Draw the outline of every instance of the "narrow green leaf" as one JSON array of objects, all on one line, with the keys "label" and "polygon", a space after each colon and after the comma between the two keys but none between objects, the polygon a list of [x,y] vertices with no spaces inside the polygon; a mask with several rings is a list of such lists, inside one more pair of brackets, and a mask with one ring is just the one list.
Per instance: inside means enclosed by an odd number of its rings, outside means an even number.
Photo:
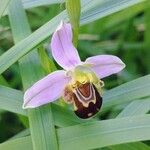
[{"label": "narrow green leaf", "polygon": [[9,86],[9,85],[5,78],[1,75],[0,76],[0,84],[6,86],[10,87]]},{"label": "narrow green leaf", "polygon": [[22,131],[17,134],[8,140],[13,140],[19,138],[26,137],[24,136],[29,136],[30,134],[30,130],[28,129],[26,129]]},{"label": "narrow green leaf", "polygon": [[128,82],[108,91],[104,93],[103,97],[104,97],[103,111],[104,111],[110,108],[111,107],[116,106],[120,104],[126,103],[132,100],[137,99],[144,97],[150,96],[150,79],[150,75],[148,75],[134,80],[130,82]]},{"label": "narrow green leaf", "polygon": [[45,5],[49,5],[58,3],[62,3],[65,1],[63,0],[29,0],[31,1],[27,0],[22,0],[23,7],[26,8],[31,8]]},{"label": "narrow green leaf", "polygon": [[130,116],[142,115],[148,113],[150,110],[150,98],[146,98],[148,99],[138,100],[136,100],[132,102],[127,106],[125,108],[117,117],[119,118],[123,117]]},{"label": "narrow green leaf", "polygon": [[147,69],[147,73],[150,73],[150,66],[149,68],[150,64],[150,60],[149,62],[150,54],[149,48],[150,46],[150,18],[149,20],[150,16],[150,1],[146,1],[146,6],[145,13],[144,18],[145,16],[145,25],[146,31],[144,32],[144,36],[145,48],[143,52],[144,58],[144,60],[142,60],[144,65],[145,65],[146,69]]},{"label": "narrow green leaf", "polygon": [[29,136],[25,137],[19,138],[18,139],[10,140],[1,144],[0,145],[0,150],[33,150],[32,146],[31,137]]},{"label": "narrow green leaf", "polygon": [[[39,62],[38,54],[36,50],[33,50],[33,51],[24,57],[19,60],[20,71],[23,83],[24,90],[26,90],[28,88],[36,81],[44,75],[44,73]],[[22,7],[22,4],[19,4],[21,2],[17,2],[16,1],[16,5],[12,5],[12,1],[10,4],[11,8],[9,10],[9,18],[11,26],[14,42],[17,43],[24,38],[28,36],[31,32],[26,15],[24,11],[21,7]],[[37,74],[32,72],[38,72]],[[18,13],[17,11],[18,9]],[[18,3],[18,6],[17,4]]]},{"label": "narrow green leaf", "polygon": [[85,7],[82,15],[81,18],[83,24],[86,24],[93,21],[97,20],[98,18],[102,18],[109,15],[119,11],[121,10],[129,7],[142,2],[146,0],[106,0],[108,1],[104,0],[100,1],[101,0],[95,0],[91,2],[89,1],[86,7],[86,9]]},{"label": "narrow green leaf", "polygon": [[27,115],[25,110],[23,110],[21,106],[22,106],[23,94],[21,91],[13,89],[8,87],[2,86],[0,84],[0,109],[6,110],[12,112],[17,113],[23,115]]},{"label": "narrow green leaf", "polygon": [[[132,102],[127,106],[126,105],[125,109],[116,117],[119,118],[130,116],[135,116],[142,115],[146,113],[150,110],[150,98],[146,98],[148,99],[141,100],[137,100]],[[110,149],[115,150],[121,150],[119,149],[124,150],[150,150],[150,147],[145,144],[141,142],[135,142],[137,143],[133,143],[125,144],[117,145],[109,147]]]},{"label": "narrow green leaf", "polygon": [[[31,0],[22,0],[22,4],[24,8],[24,9],[28,9],[36,7],[42,6],[46,5],[45,6],[53,4],[62,3],[66,0],[33,0],[35,1]],[[6,8],[6,10],[3,14],[3,16],[8,14],[8,10]]]},{"label": "narrow green leaf", "polygon": [[[150,139],[149,129],[150,131],[150,115],[142,115],[144,116],[130,117],[120,118],[94,122],[81,124],[82,125],[77,125],[64,128],[56,129],[58,130],[59,148],[61,150],[81,150],[94,149],[103,147],[113,145],[124,143],[134,142],[146,140]],[[31,149],[32,148],[30,135],[26,137],[20,138],[7,142],[0,144],[0,150],[8,150],[13,148],[17,150],[17,148],[19,145],[21,150],[28,147],[27,146]]]},{"label": "narrow green leaf", "polygon": [[[54,149],[58,150],[58,147],[55,130],[53,118],[50,105],[49,105],[39,108],[31,110],[28,110],[28,114],[30,127],[32,141],[34,150],[41,150],[41,149],[45,150]],[[9,9],[9,15],[11,26],[12,32],[13,30],[13,35],[15,42],[17,42],[23,38],[25,38],[31,32],[30,29],[26,15],[24,9],[23,9],[21,1],[17,0],[13,0],[10,4]],[[42,69],[39,62],[38,54],[36,50],[35,50],[30,53],[19,60],[19,62],[21,73],[24,89],[26,89],[30,86],[36,81],[43,76]]]},{"label": "narrow green leaf", "polygon": [[134,143],[119,145],[118,145],[110,147],[111,150],[150,150],[150,147],[147,145],[141,142],[136,143],[138,142],[136,142]]},{"label": "narrow green leaf", "polygon": [[[93,55],[97,55],[101,53],[99,52],[103,53],[107,51],[112,52],[110,53],[115,52],[116,52],[119,45],[119,42],[117,41],[104,41],[106,42],[102,42],[90,45],[79,45],[79,48],[84,48],[87,54],[91,55],[89,56]],[[144,49],[144,43],[142,42],[125,42],[122,44],[122,48],[125,52],[126,51],[130,49],[133,51],[140,51]]]},{"label": "narrow green leaf", "polygon": [[0,18],[1,18],[8,5],[10,1],[11,0],[0,0]]},{"label": "narrow green leaf", "polygon": [[150,131],[150,115],[143,115],[145,116],[131,117],[122,118],[116,119],[112,119],[103,121],[81,124],[83,125],[78,125],[70,127],[62,128],[58,129],[58,136],[60,148],[62,150],[68,150],[70,149],[75,150],[77,149],[82,150],[98,148],[117,144],[133,142],[146,140],[150,139],[149,129]]},{"label": "narrow green leaf", "polygon": [[[84,0],[80,1],[84,4],[85,2],[90,3],[89,6],[90,7],[95,5],[95,10],[93,7],[91,11],[93,14],[92,13],[90,17],[91,17],[90,20],[95,11],[95,14],[99,15],[101,12],[97,10],[102,9],[99,7],[105,7],[107,6],[108,8],[108,2],[110,5],[110,7],[112,7],[109,12],[111,13],[115,11],[116,11],[115,8],[116,6],[121,9],[123,9],[136,4],[142,2],[146,0],[125,0],[119,1],[113,0],[109,1],[101,0],[102,1],[96,0],[93,1],[89,0]],[[37,1],[22,0],[23,4],[23,7],[27,9],[30,8],[32,8],[40,6],[53,4],[58,3],[62,3],[66,1],[64,0],[35,0]],[[107,11],[108,13],[108,10],[102,10],[106,12]],[[5,12],[5,16],[7,13],[8,12]],[[95,19],[94,17],[93,19]],[[112,6],[113,5],[115,6]]]},{"label": "narrow green leaf", "polygon": [[143,12],[146,6],[146,1],[141,2],[143,3],[139,3],[136,5],[134,5],[128,8],[124,9],[123,10],[116,13],[112,14],[111,15],[104,18],[99,21],[99,24],[103,24],[102,27],[103,28],[99,30],[107,30],[112,28],[118,24],[122,22],[135,16],[141,12]]},{"label": "narrow green leaf", "polygon": [[75,0],[77,1],[73,0],[66,0],[66,8],[69,18],[69,20],[72,26],[73,32],[73,42],[75,46],[76,47],[77,47],[78,39],[79,27],[80,17],[81,7],[80,0]]},{"label": "narrow green leaf", "polygon": [[50,105],[46,105],[41,108],[39,108],[32,110],[28,111],[29,120],[30,124],[30,130],[32,139],[33,147],[34,150],[44,150],[55,149],[57,150],[58,148],[58,146],[56,136],[54,125],[53,117],[52,114],[51,107]]},{"label": "narrow green leaf", "polygon": [[[60,20],[68,20],[67,18],[66,11],[64,11],[50,21],[45,24],[29,36],[28,37],[21,41],[11,48],[0,57],[0,74],[3,72],[19,59],[47,38],[53,33],[56,28],[56,27],[60,22]],[[113,0],[113,2],[108,5],[110,6],[106,8],[104,4],[102,5],[102,1],[96,0],[97,1],[85,0],[82,2],[81,9],[81,24],[89,23],[90,22],[97,19],[102,18],[108,15],[135,4],[142,2],[144,0],[125,0],[121,1],[121,3],[117,0],[117,2],[115,2],[115,0]],[[95,8],[98,6],[102,6],[97,9]],[[91,11],[93,10],[97,10],[99,11]],[[90,15],[90,16],[88,15],[89,13]]]}]

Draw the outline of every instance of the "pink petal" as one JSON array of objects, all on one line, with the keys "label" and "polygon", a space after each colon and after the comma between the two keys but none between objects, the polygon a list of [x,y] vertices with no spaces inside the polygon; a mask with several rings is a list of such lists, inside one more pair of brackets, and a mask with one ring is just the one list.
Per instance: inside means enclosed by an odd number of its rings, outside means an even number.
[{"label": "pink petal", "polygon": [[117,57],[112,55],[100,55],[96,56],[90,57],[86,59],[85,63],[90,64],[91,64],[91,69],[96,73],[98,77],[103,78],[116,73],[120,72],[125,66],[125,65],[120,58]]},{"label": "pink petal", "polygon": [[61,22],[61,23],[57,29],[56,30],[52,37],[51,44],[51,46],[52,54],[54,58],[59,65],[66,70],[72,69],[74,67],[81,62],[80,59],[80,58],[76,49],[73,45],[72,40],[72,32],[71,25],[68,23]]},{"label": "pink petal", "polygon": [[24,101],[23,108],[34,108],[48,103],[56,100],[60,97],[64,89],[65,85],[69,82],[70,78],[66,76],[66,72],[61,70],[60,71],[56,71],[48,75],[34,84],[34,85],[25,92],[24,97]]}]

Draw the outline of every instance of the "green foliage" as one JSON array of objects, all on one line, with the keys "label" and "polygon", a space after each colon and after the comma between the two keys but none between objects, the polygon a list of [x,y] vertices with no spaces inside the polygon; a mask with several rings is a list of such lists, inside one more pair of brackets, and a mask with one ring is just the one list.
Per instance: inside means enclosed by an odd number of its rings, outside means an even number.
[{"label": "green foliage", "polygon": [[[148,0],[81,0],[81,19],[80,16],[80,9],[79,5],[80,1],[76,2],[67,0],[67,11],[63,10],[65,0],[38,0],[34,1],[30,0],[5,0],[0,0],[0,7],[0,74],[0,132],[2,131],[0,139],[0,150],[26,150],[24,149],[33,150],[65,150],[76,149],[81,150],[94,149],[119,150],[150,150],[149,142],[150,138],[150,90],[149,59],[150,53],[149,49],[150,45],[150,4]],[[59,103],[53,103],[34,109],[26,111],[22,107],[24,91],[34,83],[45,75],[55,70],[59,69],[48,50],[49,44],[49,38],[55,30],[61,20],[70,21],[74,27],[75,44],[77,42],[79,23],[80,27],[78,46],[79,54],[83,60],[90,56],[107,53],[117,55],[125,62],[126,66],[125,70],[117,75],[104,79],[105,87],[103,94],[103,105],[101,111],[95,118],[87,120],[82,120],[76,117],[72,110],[68,107],[64,107]],[[16,117],[15,122],[18,127],[10,127],[9,120],[5,121],[8,116],[6,112],[11,112]],[[6,133],[13,128],[14,135]],[[69,6],[69,1],[72,2]]]},{"label": "green foliage", "polygon": [[[53,116],[51,111],[51,107],[52,106],[48,105],[37,109],[28,111],[28,114],[30,129],[32,137],[33,149],[37,150],[46,149],[58,149],[58,145],[57,143],[55,130],[53,122]],[[26,89],[43,76],[43,71],[40,65],[40,63],[37,50],[36,49],[31,52],[19,60],[20,74],[21,72],[22,81],[24,89]],[[9,6],[9,16],[12,30],[15,43],[16,42],[21,40],[21,39],[26,37],[31,32],[29,27],[27,18],[21,3],[21,1],[15,0],[13,0]],[[45,122],[47,123],[45,125],[44,121]],[[34,72],[35,74],[31,73]],[[30,66],[30,67],[27,66],[31,65]]]},{"label": "green foliage", "polygon": [[5,11],[10,1],[11,0],[1,0],[0,3],[0,18],[1,18]]},{"label": "green foliage", "polygon": [[81,7],[80,0],[75,0],[77,1],[71,0],[66,0],[66,8],[70,22],[72,26],[73,32],[73,42],[76,47],[77,47],[78,40],[79,26],[80,19]]}]

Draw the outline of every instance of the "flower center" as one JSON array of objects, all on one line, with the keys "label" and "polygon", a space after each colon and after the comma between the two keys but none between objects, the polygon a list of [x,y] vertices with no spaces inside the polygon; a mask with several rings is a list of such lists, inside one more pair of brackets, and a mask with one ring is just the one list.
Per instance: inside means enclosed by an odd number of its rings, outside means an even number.
[{"label": "flower center", "polygon": [[85,85],[89,84],[92,85],[92,84],[96,87],[97,91],[101,94],[102,89],[101,89],[104,85],[103,81],[102,81],[99,79],[98,78],[94,72],[86,66],[80,65],[76,67],[75,66],[74,70],[71,70],[67,72],[67,76],[69,76],[73,79],[70,82],[65,88],[64,92],[63,97],[65,101],[65,102],[69,103],[73,103],[73,94],[76,94],[76,92],[82,89],[83,92],[84,90],[84,94],[89,93],[88,91],[89,91],[87,86]]}]

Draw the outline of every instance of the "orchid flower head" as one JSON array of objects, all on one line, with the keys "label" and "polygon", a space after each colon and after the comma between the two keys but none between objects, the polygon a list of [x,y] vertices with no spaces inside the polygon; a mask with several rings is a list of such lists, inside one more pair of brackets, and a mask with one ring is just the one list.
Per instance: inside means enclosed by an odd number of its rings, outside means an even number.
[{"label": "orchid flower head", "polygon": [[24,97],[23,109],[30,108],[34,108],[54,101],[63,96],[64,101],[74,106],[74,111],[77,116],[84,119],[94,116],[99,110],[102,104],[102,96],[101,89],[104,84],[101,79],[116,73],[120,72],[125,66],[121,59],[116,56],[110,55],[100,55],[94,56],[87,58],[84,63],[81,61],[77,50],[74,46],[72,42],[72,37],[73,39],[71,24],[67,23],[61,22],[54,33],[51,40],[51,51],[52,55],[55,60],[64,70],[59,70],[51,73],[42,79],[37,82],[25,92]]}]

